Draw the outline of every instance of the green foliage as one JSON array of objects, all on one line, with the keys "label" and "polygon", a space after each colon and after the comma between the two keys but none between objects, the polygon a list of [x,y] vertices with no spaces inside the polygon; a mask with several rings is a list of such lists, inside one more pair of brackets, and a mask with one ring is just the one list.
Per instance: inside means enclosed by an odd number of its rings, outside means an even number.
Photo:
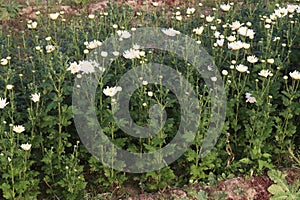
[{"label": "green foliage", "polygon": [[3,0],[0,0],[0,21],[9,20],[18,17],[21,10],[23,6],[17,1],[13,1],[11,0],[7,1]]},{"label": "green foliage", "polygon": [[299,199],[300,197],[300,182],[299,180],[293,181],[295,182],[290,185],[288,184],[286,180],[286,174],[278,170],[269,170],[268,173],[269,178],[274,182],[268,189],[268,190],[272,195],[270,199],[272,200],[287,199],[285,200],[292,199]]}]

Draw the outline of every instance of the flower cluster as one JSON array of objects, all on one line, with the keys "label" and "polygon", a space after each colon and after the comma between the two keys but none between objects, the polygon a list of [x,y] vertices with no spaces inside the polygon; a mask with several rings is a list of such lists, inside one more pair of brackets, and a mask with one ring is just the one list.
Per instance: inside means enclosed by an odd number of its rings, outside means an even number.
[{"label": "flower cluster", "polygon": [[105,70],[106,69],[102,67],[95,61],[82,60],[81,62],[80,60],[78,64],[75,60],[75,62],[71,62],[69,68],[68,66],[67,71],[71,71],[72,74],[75,74],[81,72],[83,74],[87,74],[94,73],[95,71],[95,69],[97,69],[101,72],[104,72]]}]

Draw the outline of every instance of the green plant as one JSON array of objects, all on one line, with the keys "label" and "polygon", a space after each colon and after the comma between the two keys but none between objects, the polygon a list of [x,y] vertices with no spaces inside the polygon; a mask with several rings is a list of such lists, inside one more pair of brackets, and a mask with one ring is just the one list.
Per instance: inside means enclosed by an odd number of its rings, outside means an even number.
[{"label": "green plant", "polygon": [[278,170],[269,170],[268,173],[269,178],[274,182],[268,189],[268,190],[272,195],[270,199],[273,200],[282,200],[284,199],[289,200],[293,200],[300,199],[300,180],[298,180],[294,181],[290,186],[287,182],[285,178],[288,175]]}]

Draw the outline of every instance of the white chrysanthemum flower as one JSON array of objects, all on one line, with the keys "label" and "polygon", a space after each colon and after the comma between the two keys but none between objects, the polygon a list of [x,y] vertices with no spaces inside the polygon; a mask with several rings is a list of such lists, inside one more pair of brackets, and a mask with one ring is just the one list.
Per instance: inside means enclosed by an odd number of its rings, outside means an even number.
[{"label": "white chrysanthemum flower", "polygon": [[176,30],[172,29],[174,28],[170,28],[168,29],[162,29],[161,31],[165,34],[172,37],[177,35],[181,33],[180,32]]},{"label": "white chrysanthemum flower", "polygon": [[201,35],[203,33],[204,29],[204,27],[202,26],[194,29],[193,28],[193,33],[194,31],[196,35]]},{"label": "white chrysanthemum flower", "polygon": [[39,102],[40,100],[40,93],[33,93],[35,94],[31,94],[31,100],[34,102]]},{"label": "white chrysanthemum flower", "polygon": [[258,58],[254,55],[250,55],[252,56],[247,56],[247,61],[253,64],[257,62],[258,62]]},{"label": "white chrysanthemum flower", "polygon": [[142,81],[143,86],[144,85],[148,85],[148,81],[144,81],[146,80]]},{"label": "white chrysanthemum flower", "polygon": [[287,15],[288,14],[288,10],[285,8],[283,8],[279,7],[279,8],[274,10],[275,15],[279,18],[281,18]]},{"label": "white chrysanthemum flower", "polygon": [[238,30],[243,24],[242,22],[242,24],[238,21],[234,21],[233,23],[228,26],[230,26],[232,30]]},{"label": "white chrysanthemum flower", "polygon": [[210,78],[212,82],[216,82],[217,81],[217,77],[212,77]]},{"label": "white chrysanthemum flower", "polygon": [[145,52],[143,51],[139,51],[141,50],[131,48],[131,49],[124,51],[123,56],[124,58],[129,59],[134,59],[136,58],[140,59],[140,58],[145,56]]},{"label": "white chrysanthemum flower", "polygon": [[128,31],[124,30],[118,30],[117,33],[121,40],[122,39],[126,39],[131,37],[131,35]]},{"label": "white chrysanthemum flower", "polygon": [[215,31],[214,33],[214,37],[217,38],[219,38],[221,34],[219,31]]},{"label": "white chrysanthemum flower", "polygon": [[222,70],[222,75],[227,76],[228,75],[228,71],[226,70]]},{"label": "white chrysanthemum flower", "polygon": [[250,37],[248,38],[253,39],[255,34],[255,32],[251,29],[250,29],[247,27],[240,27],[238,30],[238,34],[242,35],[243,36]]},{"label": "white chrysanthemum flower", "polygon": [[186,14],[190,15],[194,14],[194,13],[196,9],[194,8],[187,8]]},{"label": "white chrysanthemum flower", "polygon": [[112,54],[117,57],[118,56],[121,54],[117,51],[113,51]]},{"label": "white chrysanthemum flower", "polygon": [[8,104],[10,103],[5,101],[7,101],[7,99],[5,98],[0,98],[0,109],[2,109]]},{"label": "white chrysanthemum flower", "polygon": [[218,46],[222,47],[224,44],[224,39],[218,39],[216,42]]},{"label": "white chrysanthemum flower", "polygon": [[205,18],[208,23],[212,22],[214,20],[214,16],[209,16],[211,15],[207,16],[205,17],[207,18]]},{"label": "white chrysanthemum flower", "polygon": [[183,20],[182,19],[182,16],[175,16],[175,19],[179,21]]},{"label": "white chrysanthemum flower", "polygon": [[159,5],[158,2],[152,2],[152,4],[155,8],[156,7]]},{"label": "white chrysanthemum flower", "polygon": [[93,73],[95,72],[96,62],[92,62],[85,60],[81,61],[79,61],[79,65],[78,63],[80,71],[84,74],[88,74]]},{"label": "white chrysanthemum flower", "polygon": [[80,67],[77,63],[76,61],[71,63],[70,64],[69,68],[67,68],[67,71],[71,71],[72,74],[78,73],[80,71]]},{"label": "white chrysanthemum flower", "polygon": [[256,103],[257,102],[255,97],[249,96],[251,97],[246,98],[246,102],[252,103]]},{"label": "white chrysanthemum flower", "polygon": [[249,49],[250,48],[250,44],[246,43],[243,43],[243,48],[245,49]]},{"label": "white chrysanthemum flower", "polygon": [[236,37],[232,35],[229,36],[225,38],[230,42],[232,42],[236,40]]},{"label": "white chrysanthemum flower", "polygon": [[94,41],[86,42],[84,43],[87,49],[94,49],[102,45],[102,42],[101,42],[97,40],[92,40]]},{"label": "white chrysanthemum flower", "polygon": [[27,24],[28,29],[36,29],[38,24],[37,23],[35,20],[34,22],[30,23]]},{"label": "white chrysanthemum flower", "polygon": [[50,53],[54,51],[55,49],[56,48],[52,45],[47,45],[45,48],[47,53]]},{"label": "white chrysanthemum flower", "polygon": [[94,19],[95,17],[95,15],[93,14],[89,14],[88,17],[90,19]]},{"label": "white chrysanthemum flower", "polygon": [[286,10],[290,13],[293,13],[297,10],[299,6],[297,5],[288,4],[286,9],[288,9]]},{"label": "white chrysanthemum flower", "polygon": [[10,84],[9,83],[6,87],[7,90],[9,90],[13,89],[14,86]]},{"label": "white chrysanthemum flower", "polygon": [[231,6],[228,4],[224,4],[220,5],[220,8],[224,11],[226,12],[230,10]]},{"label": "white chrysanthemum flower", "polygon": [[139,50],[141,47],[141,46],[137,44],[133,44],[133,49]]},{"label": "white chrysanthemum flower", "polygon": [[270,70],[266,70],[264,69],[262,70],[257,74],[266,78],[269,76],[273,76],[273,75]]},{"label": "white chrysanthemum flower", "polygon": [[151,97],[153,96],[153,92],[152,91],[148,91],[147,94],[150,98]]},{"label": "white chrysanthemum flower", "polygon": [[30,150],[32,145],[27,143],[26,144],[22,144],[21,147],[23,150],[28,151]]},{"label": "white chrysanthemum flower", "polygon": [[4,58],[3,57],[0,61],[1,65],[4,66],[8,64],[8,60]]},{"label": "white chrysanthemum flower", "polygon": [[236,66],[236,70],[242,73],[247,72],[248,68],[247,66],[240,64]]},{"label": "white chrysanthemum flower", "polygon": [[59,16],[60,15],[57,11],[56,13],[50,13],[49,16],[51,20],[56,20]]},{"label": "white chrysanthemum flower", "polygon": [[112,97],[116,95],[116,93],[122,90],[122,88],[118,86],[111,87],[107,86],[104,90],[103,88],[103,93],[107,96],[108,96]]},{"label": "white chrysanthemum flower", "polygon": [[105,58],[106,57],[108,56],[108,52],[104,51],[101,51],[100,55]]},{"label": "white chrysanthemum flower", "polygon": [[13,131],[17,133],[21,133],[25,131],[25,127],[22,125],[17,125],[13,126]]},{"label": "white chrysanthemum flower", "polygon": [[235,42],[228,43],[228,49],[237,50],[244,48],[244,43],[239,40],[237,41],[233,41]]},{"label": "white chrysanthemum flower", "polygon": [[300,72],[295,70],[294,72],[290,72],[289,74],[291,77],[292,78],[296,80],[300,80]]},{"label": "white chrysanthemum flower", "polygon": [[267,58],[267,63],[272,64],[274,63],[274,59],[272,58],[268,59]]}]

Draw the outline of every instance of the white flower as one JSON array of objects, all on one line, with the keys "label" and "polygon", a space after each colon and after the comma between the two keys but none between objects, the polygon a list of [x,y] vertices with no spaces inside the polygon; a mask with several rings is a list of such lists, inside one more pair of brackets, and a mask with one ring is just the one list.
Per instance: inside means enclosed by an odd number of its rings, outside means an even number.
[{"label": "white flower", "polygon": [[150,98],[151,97],[153,96],[153,92],[152,91],[148,91],[147,94]]},{"label": "white flower", "polygon": [[246,43],[243,43],[243,48],[245,49],[249,49],[250,48],[250,44]]},{"label": "white flower", "polygon": [[83,74],[87,74],[94,73],[95,71],[95,67],[93,63],[89,61],[83,60],[84,61],[79,61],[79,66],[80,70]]},{"label": "white flower", "polygon": [[194,31],[196,35],[201,35],[203,33],[204,29],[204,27],[202,26],[194,29],[193,28],[193,33]]},{"label": "white flower", "polygon": [[246,93],[245,95],[246,99],[246,102],[252,103],[256,103],[256,98],[251,96],[251,94],[250,93]]},{"label": "white flower", "polygon": [[50,41],[52,39],[51,36],[49,36],[45,38],[46,41]]},{"label": "white flower", "polygon": [[92,40],[94,41],[86,42],[84,43],[87,49],[94,49],[102,45],[102,42],[101,42],[97,40]]},{"label": "white flower", "polygon": [[215,38],[219,38],[221,34],[219,31],[215,31],[214,36]]},{"label": "white flower", "polygon": [[159,5],[158,2],[152,2],[152,4],[155,8],[156,7]]},{"label": "white flower", "polygon": [[269,76],[273,76],[273,75],[270,70],[266,70],[264,69],[262,70],[257,74],[266,78]]},{"label": "white flower", "polygon": [[36,29],[37,27],[37,23],[35,20],[34,22],[27,24],[28,29]]},{"label": "white flower", "polygon": [[117,51],[113,51],[112,54],[117,57],[117,55],[118,57],[120,53]]},{"label": "white flower", "polygon": [[33,93],[35,94],[31,94],[31,100],[34,102],[39,102],[40,100],[40,93]]},{"label": "white flower", "polygon": [[271,25],[270,24],[266,24],[265,27],[266,29],[270,29],[271,27]]},{"label": "white flower", "polygon": [[122,88],[118,86],[111,87],[107,86],[104,90],[103,88],[103,93],[107,96],[108,96],[112,97],[116,95],[116,93],[122,90]]},{"label": "white flower", "polygon": [[57,13],[50,13],[49,15],[50,19],[55,20],[59,17],[60,14],[56,12]]},{"label": "white flower", "polygon": [[11,90],[14,86],[10,84],[9,83],[6,87],[7,90]]},{"label": "white flower", "polygon": [[229,36],[225,38],[230,42],[232,42],[236,40],[236,37],[232,35]]},{"label": "white flower", "polygon": [[267,58],[267,62],[271,64],[275,63],[274,62],[274,59],[272,58],[268,59]]},{"label": "white flower", "polygon": [[88,17],[90,19],[94,19],[95,17],[95,15],[93,14],[89,14]]},{"label": "white flower", "polygon": [[242,73],[247,71],[248,69],[248,67],[244,65],[240,64],[236,66],[236,70]]},{"label": "white flower", "polygon": [[219,39],[215,42],[219,45],[218,46],[222,47],[224,43],[224,39]]},{"label": "white flower", "polygon": [[8,64],[8,60],[4,58],[3,57],[0,61],[2,66],[4,66]]},{"label": "white flower", "polygon": [[284,75],[283,78],[285,80],[289,79],[288,78],[288,76]]},{"label": "white flower", "polygon": [[255,32],[251,29],[250,29],[247,27],[240,27],[238,30],[238,34],[242,35],[243,36],[250,37],[248,38],[253,39],[255,34]]},{"label": "white flower", "polygon": [[230,26],[232,30],[237,30],[244,24],[242,24],[238,21],[233,22],[231,25],[228,26]]},{"label": "white flower", "polygon": [[222,70],[222,75],[227,76],[228,75],[228,71],[226,70]]},{"label": "white flower", "polygon": [[208,23],[212,22],[214,19],[214,17],[209,15],[210,16],[206,16],[206,18],[205,18]]},{"label": "white flower", "polygon": [[228,49],[237,50],[242,49],[240,48],[244,48],[244,43],[239,40],[237,41],[233,41],[235,42],[228,43]]},{"label": "white flower", "polygon": [[17,133],[21,133],[25,131],[25,129],[23,125],[17,125],[13,126],[13,131]]},{"label": "white flower", "polygon": [[143,51],[139,51],[141,50],[131,48],[131,49],[124,51],[123,56],[124,58],[129,59],[134,59],[136,58],[140,59],[140,58],[145,56],[145,52]]},{"label": "white flower", "polygon": [[101,51],[100,55],[103,57],[107,57],[108,55],[109,54],[105,51]]},{"label": "white flower", "polygon": [[217,77],[212,77],[210,78],[212,82],[216,82],[217,81]]},{"label": "white flower", "polygon": [[117,33],[121,40],[122,39],[126,39],[131,37],[131,35],[128,31],[122,30],[118,30]]},{"label": "white flower", "polygon": [[49,53],[50,53],[55,50],[55,47],[52,45],[48,45],[44,48],[46,48],[46,52]]},{"label": "white flower", "polygon": [[252,56],[247,56],[247,61],[254,64],[254,63],[258,62],[258,58],[254,55],[250,55]]},{"label": "white flower", "polygon": [[22,144],[21,147],[22,149],[26,151],[30,150],[32,145],[27,143],[26,144]]},{"label": "white flower", "polygon": [[279,8],[274,10],[275,15],[279,18],[281,18],[287,15],[288,14],[288,10],[285,8],[283,8],[279,7]]},{"label": "white flower", "polygon": [[10,103],[5,101],[7,101],[7,99],[5,98],[0,98],[0,109],[2,109],[8,104]]},{"label": "white flower", "polygon": [[186,14],[191,15],[195,12],[195,8],[187,8]]},{"label": "white flower", "polygon": [[224,4],[220,5],[220,8],[224,11],[226,12],[230,10],[231,6],[228,4]]},{"label": "white flower", "polygon": [[289,13],[293,13],[297,10],[299,6],[297,5],[288,4],[287,7],[287,9]]},{"label": "white flower", "polygon": [[71,71],[72,74],[78,73],[80,71],[80,67],[77,63],[76,61],[71,63],[70,64],[69,68],[67,68],[67,71]]},{"label": "white flower", "polygon": [[175,19],[179,21],[183,20],[182,19],[182,16],[176,16]]},{"label": "white flower", "polygon": [[295,70],[294,72],[290,72],[289,74],[292,78],[296,80],[300,80],[300,72]]},{"label": "white flower", "polygon": [[148,85],[148,81],[144,81],[146,80],[142,81],[143,86],[144,85]]},{"label": "white flower", "polygon": [[178,35],[176,34],[180,34],[180,32],[176,30],[172,29],[174,28],[171,28],[167,29],[162,29],[161,31],[165,34],[172,37]]}]

